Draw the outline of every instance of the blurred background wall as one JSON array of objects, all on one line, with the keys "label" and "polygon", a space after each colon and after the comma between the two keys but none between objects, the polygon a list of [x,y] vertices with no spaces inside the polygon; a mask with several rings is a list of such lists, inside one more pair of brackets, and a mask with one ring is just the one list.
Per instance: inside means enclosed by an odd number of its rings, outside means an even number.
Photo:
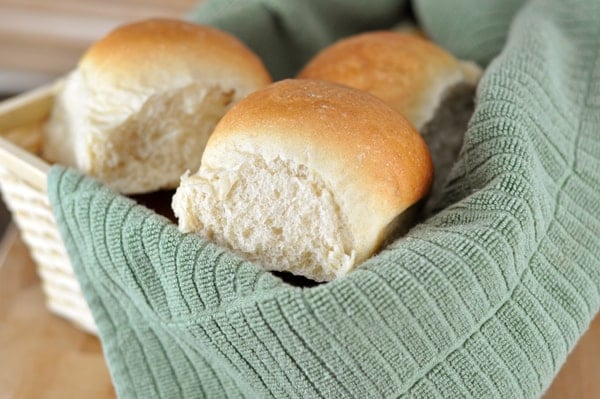
[{"label": "blurred background wall", "polygon": [[91,43],[104,35],[116,26],[129,21],[157,16],[170,17],[183,17],[198,0],[11,0],[0,0],[0,93],[13,93],[28,89],[63,74],[74,66],[82,53]]}]

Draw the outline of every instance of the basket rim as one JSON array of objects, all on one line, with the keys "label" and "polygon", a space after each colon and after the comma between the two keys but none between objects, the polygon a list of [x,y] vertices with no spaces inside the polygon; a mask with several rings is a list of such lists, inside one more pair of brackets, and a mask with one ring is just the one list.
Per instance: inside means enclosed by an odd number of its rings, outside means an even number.
[{"label": "basket rim", "polygon": [[27,182],[36,188],[43,191],[47,191],[47,175],[51,166],[48,162],[13,143],[2,136],[2,131],[20,126],[24,122],[22,113],[30,109],[34,115],[29,120],[34,120],[45,115],[51,105],[57,86],[57,82],[55,82],[10,98],[0,103],[0,166]]}]

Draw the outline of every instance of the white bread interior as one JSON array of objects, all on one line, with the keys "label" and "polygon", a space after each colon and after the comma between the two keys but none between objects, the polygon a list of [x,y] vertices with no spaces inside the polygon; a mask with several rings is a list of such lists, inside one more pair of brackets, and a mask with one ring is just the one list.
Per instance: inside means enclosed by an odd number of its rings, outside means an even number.
[{"label": "white bread interior", "polygon": [[286,271],[318,281],[328,281],[346,274],[358,264],[374,254],[396,226],[401,214],[426,194],[431,184],[432,172],[431,160],[426,145],[412,125],[377,98],[361,91],[321,81],[301,80],[285,80],[253,93],[233,107],[218,124],[206,147],[200,168],[196,173],[184,175],[173,199],[173,209],[182,232],[194,232],[231,249],[271,270]]},{"label": "white bread interior", "polygon": [[100,179],[113,188],[125,194],[141,193],[176,187],[184,170],[198,168],[203,149],[209,136],[217,122],[234,103],[251,92],[270,83],[269,75],[259,58],[232,36],[216,29],[175,20],[154,19],[122,26],[93,45],[81,59],[76,69],[68,75],[57,95],[45,135],[44,155],[48,160],[72,166]]}]

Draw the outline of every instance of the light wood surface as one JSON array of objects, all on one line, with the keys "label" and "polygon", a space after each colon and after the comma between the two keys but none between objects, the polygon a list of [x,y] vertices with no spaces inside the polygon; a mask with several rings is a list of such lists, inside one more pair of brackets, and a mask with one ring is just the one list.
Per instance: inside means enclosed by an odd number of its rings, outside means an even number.
[{"label": "light wood surface", "polygon": [[[69,323],[51,314],[46,310],[39,280],[26,248],[19,238],[15,227],[11,225],[0,247],[0,399],[25,398],[91,398],[113,398],[115,394],[98,339],[77,329]],[[600,399],[600,317],[598,315],[571,355],[543,399]]]},{"label": "light wood surface", "polygon": [[10,226],[0,248],[0,399],[105,398],[114,398],[115,395],[99,340],[95,337],[77,329],[68,322],[46,311],[40,282],[26,248],[19,238],[15,226]]},{"label": "light wood surface", "polygon": [[600,313],[593,321],[590,327],[580,340],[577,345],[569,356],[549,389],[543,397],[543,399],[596,399],[600,398]]}]

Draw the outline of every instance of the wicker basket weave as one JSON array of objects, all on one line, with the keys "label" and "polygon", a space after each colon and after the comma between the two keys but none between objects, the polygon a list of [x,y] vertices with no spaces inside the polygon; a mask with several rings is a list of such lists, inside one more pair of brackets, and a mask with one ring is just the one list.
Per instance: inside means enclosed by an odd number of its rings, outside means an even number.
[{"label": "wicker basket weave", "polygon": [[3,197],[37,267],[38,274],[41,279],[47,306],[54,313],[64,317],[88,332],[97,333],[93,318],[74,273],[49,204],[47,193],[47,173],[50,165],[36,155],[40,152],[42,141],[42,124],[50,112],[55,86],[51,85],[10,99],[0,104],[0,184]]}]

